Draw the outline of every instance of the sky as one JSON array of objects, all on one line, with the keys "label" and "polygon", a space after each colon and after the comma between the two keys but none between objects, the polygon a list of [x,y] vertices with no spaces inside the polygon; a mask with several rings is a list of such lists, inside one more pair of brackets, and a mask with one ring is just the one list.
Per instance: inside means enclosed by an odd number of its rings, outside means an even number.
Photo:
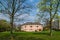
[{"label": "sky", "polygon": [[[39,0],[28,0],[27,3],[31,4],[34,8],[31,10],[30,15],[25,14],[21,15],[21,18],[23,18],[26,17],[25,19],[27,20],[21,21],[21,23],[25,23],[25,22],[35,22],[35,19],[36,19],[36,15],[38,12],[37,12],[38,9],[37,9],[37,4],[38,4]],[[27,17],[26,16],[27,16]],[[20,23],[20,22],[19,23]]]},{"label": "sky", "polygon": [[[21,15],[20,18],[22,18],[27,17],[25,18],[26,20],[25,21],[21,21],[21,23],[28,22],[34,22],[34,21],[36,17],[37,12],[38,14],[37,9],[38,11],[37,6],[37,5],[39,1],[40,0],[27,0],[26,2],[34,7],[31,11],[29,15],[25,14]],[[8,21],[10,20],[5,16],[2,14],[0,14],[0,19],[6,19]],[[20,23],[20,22],[19,21],[19,23]]]},{"label": "sky", "polygon": [[[32,8],[31,13],[30,11],[28,16],[28,14],[24,14],[17,18],[22,18],[26,19],[26,20],[18,22],[16,22],[17,24],[22,23],[20,24],[27,22],[35,22],[36,16],[37,13],[38,15],[38,11],[37,4],[41,1],[39,0],[27,0],[26,3],[31,5],[33,5],[31,6],[35,8]],[[7,19],[5,20],[9,21],[8,17],[5,15],[4,17],[4,15],[0,13],[0,19]],[[60,16],[60,11],[59,14]],[[0,1],[1,1],[2,0],[0,0]]]}]

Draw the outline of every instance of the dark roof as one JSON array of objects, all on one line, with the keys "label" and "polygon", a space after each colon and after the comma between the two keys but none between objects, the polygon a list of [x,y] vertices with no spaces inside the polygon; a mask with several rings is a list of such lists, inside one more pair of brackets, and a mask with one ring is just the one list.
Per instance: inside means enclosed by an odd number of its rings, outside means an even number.
[{"label": "dark roof", "polygon": [[38,22],[27,22],[23,24],[20,26],[25,25],[43,25]]}]

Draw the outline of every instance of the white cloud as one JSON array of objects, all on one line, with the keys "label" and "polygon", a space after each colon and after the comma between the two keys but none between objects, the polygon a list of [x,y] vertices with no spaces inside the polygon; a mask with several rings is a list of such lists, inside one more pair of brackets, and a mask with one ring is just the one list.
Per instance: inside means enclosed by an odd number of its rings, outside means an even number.
[{"label": "white cloud", "polygon": [[22,15],[17,18],[25,18],[29,16],[28,14],[22,14]]},{"label": "white cloud", "polygon": [[29,0],[32,2],[33,2],[33,0]]},{"label": "white cloud", "polygon": [[39,9],[35,10],[38,12],[39,12]]},{"label": "white cloud", "polygon": [[34,22],[35,18],[35,16],[28,16],[26,19],[27,22]]},{"label": "white cloud", "polygon": [[0,19],[3,19],[9,21],[9,18],[5,16],[2,14],[0,14]]},{"label": "white cloud", "polygon": [[[18,22],[16,23],[18,24],[22,24],[28,22],[34,22],[35,18],[35,16],[30,16],[32,15],[26,16],[28,15],[22,15],[21,18],[26,19],[26,20]],[[26,17],[23,17],[24,16]]]}]

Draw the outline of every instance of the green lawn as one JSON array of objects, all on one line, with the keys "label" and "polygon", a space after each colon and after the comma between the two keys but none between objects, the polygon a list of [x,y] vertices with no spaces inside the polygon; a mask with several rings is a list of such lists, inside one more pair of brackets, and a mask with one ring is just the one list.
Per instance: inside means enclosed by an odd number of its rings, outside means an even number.
[{"label": "green lawn", "polygon": [[[49,32],[45,31],[41,32],[14,32],[14,39],[17,40],[60,40],[60,31],[55,31],[51,32],[54,34],[53,35],[52,37],[49,36]],[[0,40],[10,40],[10,33],[8,32],[1,32],[0,35]]]}]

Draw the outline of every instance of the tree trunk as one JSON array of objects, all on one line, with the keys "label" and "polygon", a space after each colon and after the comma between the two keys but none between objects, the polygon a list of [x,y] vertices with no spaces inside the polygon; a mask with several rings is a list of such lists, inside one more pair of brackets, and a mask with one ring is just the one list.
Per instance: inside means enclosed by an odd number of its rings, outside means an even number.
[{"label": "tree trunk", "polygon": [[10,19],[11,29],[10,34],[11,32],[11,40],[15,39],[13,37],[13,15]]},{"label": "tree trunk", "polygon": [[50,36],[52,36],[52,18],[50,21]]},{"label": "tree trunk", "polygon": [[58,28],[60,31],[60,21],[58,16]]},{"label": "tree trunk", "polygon": [[11,34],[13,34],[13,18],[10,19],[11,30]]}]

